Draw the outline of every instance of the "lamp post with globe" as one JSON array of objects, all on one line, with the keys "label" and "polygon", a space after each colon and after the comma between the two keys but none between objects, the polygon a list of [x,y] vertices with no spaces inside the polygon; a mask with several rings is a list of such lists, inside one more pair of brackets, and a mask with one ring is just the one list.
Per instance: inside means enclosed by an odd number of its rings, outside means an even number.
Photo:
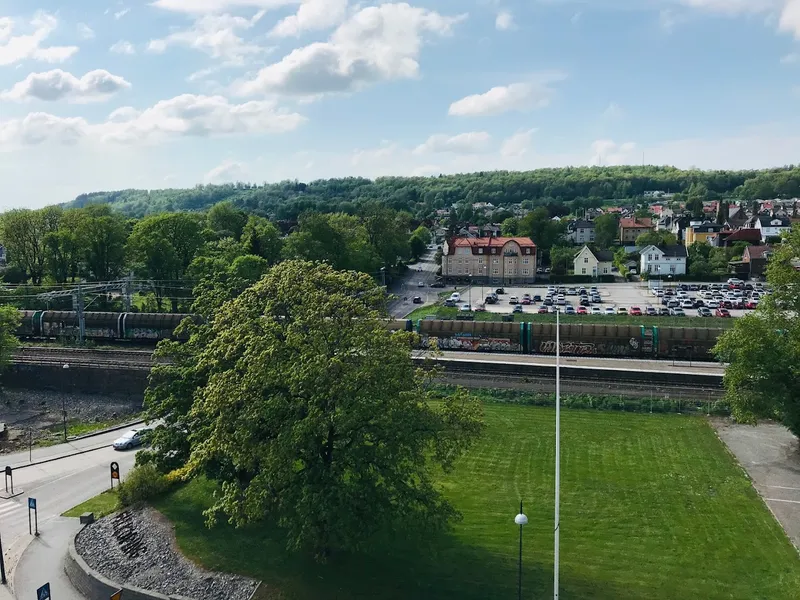
[{"label": "lamp post with globe", "polygon": [[523,504],[520,500],[520,505],[519,514],[517,514],[514,520],[519,527],[519,556],[518,579],[518,600],[521,600],[522,596],[522,534],[523,526],[528,523],[528,518],[523,512]]}]

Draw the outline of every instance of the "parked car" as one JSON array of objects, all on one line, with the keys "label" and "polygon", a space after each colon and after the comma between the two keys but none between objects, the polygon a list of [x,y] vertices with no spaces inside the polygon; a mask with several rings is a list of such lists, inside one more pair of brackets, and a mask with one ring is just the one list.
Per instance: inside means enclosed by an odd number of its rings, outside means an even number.
[{"label": "parked car", "polygon": [[497,295],[501,295],[505,294],[505,292],[504,288],[498,288],[494,291]]},{"label": "parked car", "polygon": [[521,302],[522,305],[531,305],[531,299],[529,298],[523,298]]},{"label": "parked car", "polygon": [[686,309],[692,309],[696,306],[694,306],[694,302],[690,299],[686,299],[681,302],[681,308]]},{"label": "parked car", "polygon": [[579,304],[584,307],[588,306],[592,303],[591,302],[588,297],[581,297]]},{"label": "parked car", "polygon": [[569,295],[573,296],[578,294],[577,289],[575,288],[569,288],[567,291],[567,295]]},{"label": "parked car", "polygon": [[474,312],[486,312],[486,308],[485,305],[486,304],[480,303],[478,304],[477,304],[474,310],[476,311]]},{"label": "parked car", "polygon": [[422,304],[423,302],[422,298],[419,296],[415,296],[412,301],[415,304]]},{"label": "parked car", "polygon": [[636,306],[630,308],[629,314],[632,316],[642,316],[642,311],[640,307]]},{"label": "parked car", "polygon": [[573,315],[576,314],[575,311],[574,307],[570,305],[567,305],[564,310],[564,313],[567,314]]},{"label": "parked car", "polygon": [[147,429],[134,429],[127,432],[113,442],[113,448],[116,450],[128,450],[140,446],[144,443],[147,434],[149,430]]},{"label": "parked car", "polygon": [[595,304],[602,303],[602,299],[601,296],[597,295],[593,295],[591,298],[591,302]]},{"label": "parked car", "polygon": [[698,310],[698,316],[701,317],[711,317],[714,315],[713,314],[709,308],[705,307],[700,307]]},{"label": "parked car", "polygon": [[615,315],[616,313],[614,307],[607,307],[604,312],[605,315]]},{"label": "parked car", "polygon": [[626,307],[618,307],[617,311],[616,311],[618,315],[626,315],[629,313],[628,312]]},{"label": "parked car", "polygon": [[710,309],[716,309],[720,307],[719,301],[715,300],[716,299],[711,299],[706,302],[706,307]]},{"label": "parked car", "polygon": [[751,299],[745,305],[747,309],[751,310],[755,310],[758,306],[758,300],[755,300]]},{"label": "parked car", "polygon": [[731,316],[730,312],[725,308],[719,308],[715,311],[715,315],[718,317],[726,318],[730,318]]},{"label": "parked car", "polygon": [[523,306],[518,304],[514,306],[513,313],[523,313]]},{"label": "parked car", "polygon": [[436,282],[432,283],[431,283],[429,287],[434,288],[441,288],[445,287],[445,284],[443,282],[439,281]]},{"label": "parked car", "polygon": [[454,301],[454,302],[458,302],[461,300],[460,293],[456,292],[455,292],[451,294],[450,299]]},{"label": "parked car", "polygon": [[493,296],[490,295],[485,298],[485,303],[488,304],[492,305],[497,303],[497,298]]},{"label": "parked car", "polygon": [[670,316],[670,309],[665,307],[661,307],[663,308],[658,309],[658,315],[661,316]]},{"label": "parked car", "polygon": [[557,305],[562,306],[566,305],[566,301],[564,296],[563,295],[559,295],[557,300],[556,303]]},{"label": "parked car", "polygon": [[447,307],[451,307],[451,308],[456,306],[456,302],[451,298],[449,298],[444,301],[444,306]]},{"label": "parked car", "polygon": [[471,312],[472,309],[470,305],[466,303],[459,308],[460,312]]},{"label": "parked car", "polygon": [[542,301],[544,306],[552,306],[554,303],[552,298],[551,297],[547,297]]},{"label": "parked car", "polygon": [[674,309],[670,309],[670,315],[673,316],[686,316],[686,314],[682,308],[672,308]]},{"label": "parked car", "polygon": [[548,311],[548,307],[546,305],[542,305],[537,311],[538,314],[546,314],[550,311]]},{"label": "parked car", "polygon": [[425,283],[421,281],[418,282],[418,286],[419,288],[423,288],[425,287]]},{"label": "parked car", "polygon": [[542,301],[542,297],[539,295],[535,295],[532,297],[532,301],[537,303]]},{"label": "parked car", "polygon": [[509,304],[513,304],[512,305],[518,304],[518,300],[517,296],[510,296],[509,299]]},{"label": "parked car", "polygon": [[588,314],[588,312],[586,306],[582,306],[584,305],[578,307],[577,312],[578,315],[584,315]]},{"label": "parked car", "polygon": [[591,307],[590,312],[593,315],[601,315],[602,313],[602,309],[599,307],[593,306],[595,307]]}]

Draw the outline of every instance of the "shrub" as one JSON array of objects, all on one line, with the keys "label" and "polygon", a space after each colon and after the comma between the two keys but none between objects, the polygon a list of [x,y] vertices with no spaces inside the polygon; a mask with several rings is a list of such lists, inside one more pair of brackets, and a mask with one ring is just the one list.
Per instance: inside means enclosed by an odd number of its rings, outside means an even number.
[{"label": "shrub", "polygon": [[118,488],[118,494],[121,504],[126,507],[153,499],[165,493],[170,488],[170,481],[161,473],[156,468],[153,464],[148,463],[134,468],[130,473],[127,478]]}]

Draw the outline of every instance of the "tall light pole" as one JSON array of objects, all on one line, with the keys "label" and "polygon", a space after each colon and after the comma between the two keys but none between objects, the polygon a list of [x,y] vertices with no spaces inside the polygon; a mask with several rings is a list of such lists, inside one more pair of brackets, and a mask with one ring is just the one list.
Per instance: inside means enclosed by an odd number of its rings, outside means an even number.
[{"label": "tall light pole", "polygon": [[556,423],[555,442],[556,446],[555,453],[555,498],[554,521],[554,600],[558,600],[559,594],[559,550],[560,520],[560,309],[556,311],[557,319],[556,342]]},{"label": "tall light pole", "polygon": [[523,526],[528,523],[528,518],[523,512],[523,504],[520,500],[520,505],[519,514],[516,515],[515,522],[519,527],[519,551],[518,574],[518,600],[521,600],[522,596],[522,534]]},{"label": "tall light pole", "polygon": [[[66,396],[62,394],[62,412],[63,422],[64,442],[66,443],[68,438],[67,431],[67,421],[66,400]],[[64,364],[63,368],[65,372],[69,369],[69,364]]]},{"label": "tall light pole", "polygon": [[471,272],[468,277],[469,277],[468,299],[468,302],[470,310],[472,310],[471,295],[472,279],[472,275]]}]

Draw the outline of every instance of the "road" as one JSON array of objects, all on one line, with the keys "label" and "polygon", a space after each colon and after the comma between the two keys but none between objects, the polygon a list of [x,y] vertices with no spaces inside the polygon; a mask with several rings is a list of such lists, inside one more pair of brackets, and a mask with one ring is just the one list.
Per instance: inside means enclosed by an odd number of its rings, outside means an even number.
[{"label": "road", "polygon": [[[408,272],[401,278],[395,281],[389,288],[389,293],[395,295],[397,299],[389,303],[389,313],[396,318],[403,318],[416,307],[434,303],[438,298],[438,293],[444,290],[440,288],[431,288],[429,284],[434,283],[439,265],[433,261],[436,251],[429,249],[417,264],[409,266]],[[413,305],[413,296],[420,296],[424,302],[420,305]]]},{"label": "road", "polygon": [[[33,462],[50,459],[81,451],[86,453],[41,464],[30,466],[28,452],[4,455],[0,459],[0,466],[10,465],[14,470],[14,491],[24,490],[23,494],[11,499],[0,499],[0,533],[7,556],[12,548],[22,546],[29,540],[27,503],[29,497],[35,498],[37,502],[40,538],[35,542],[43,547],[43,551],[61,554],[66,551],[66,546],[60,549],[61,544],[48,544],[48,535],[54,536],[59,531],[59,540],[63,539],[64,520],[59,517],[63,512],[109,488],[110,484],[110,464],[113,460],[119,463],[123,480],[134,464],[135,452],[116,452],[110,444],[123,433],[118,431],[66,444],[33,450]],[[15,574],[15,594],[21,598],[34,598],[36,588],[43,584],[40,570],[28,568]],[[53,589],[55,598],[70,598],[70,594],[57,595]],[[0,489],[6,489],[0,483]]]}]

